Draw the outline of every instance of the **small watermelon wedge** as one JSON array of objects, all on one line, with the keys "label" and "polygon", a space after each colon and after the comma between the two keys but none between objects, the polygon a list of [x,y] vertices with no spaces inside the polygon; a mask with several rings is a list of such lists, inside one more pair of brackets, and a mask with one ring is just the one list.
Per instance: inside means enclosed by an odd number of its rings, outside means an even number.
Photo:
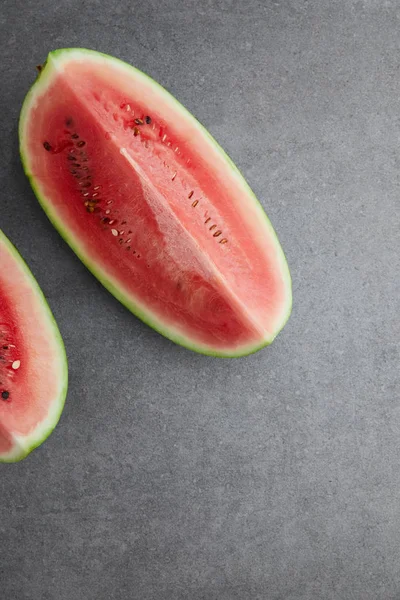
[{"label": "small watermelon wedge", "polygon": [[67,362],[63,342],[57,326],[45,298],[31,272],[17,251],[4,234],[0,230],[0,462],[14,462],[26,457],[30,452],[45,440],[57,424],[64,405],[67,388]]},{"label": "small watermelon wedge", "polygon": [[35,83],[25,99],[20,118],[20,151],[25,171],[42,206],[52,222],[75,252],[105,287],[136,315],[173,341],[202,353],[227,357],[247,355],[270,343],[288,320],[291,308],[291,281],[286,261],[276,235],[263,209],[233,163],[210,135],[188,111],[160,85],[135,68],[115,58],[86,49],[64,49],[51,52]]}]

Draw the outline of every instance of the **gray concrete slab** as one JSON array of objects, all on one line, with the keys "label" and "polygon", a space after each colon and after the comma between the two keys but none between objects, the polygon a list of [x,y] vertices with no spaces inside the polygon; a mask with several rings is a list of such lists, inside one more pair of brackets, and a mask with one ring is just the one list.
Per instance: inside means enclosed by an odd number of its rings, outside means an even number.
[{"label": "gray concrete slab", "polygon": [[[0,12],[1,61],[0,128],[1,227],[19,247],[46,293],[65,340],[70,364],[70,386],[65,412],[54,434],[23,463],[0,466],[0,597],[9,600],[390,600],[400,599],[400,485],[399,278],[400,3],[394,1],[256,0],[198,0],[99,1],[2,0]],[[293,276],[294,308],[290,322],[272,346],[246,359],[222,361],[197,355],[171,344],[133,317],[96,282],[53,229],[35,199],[20,166],[17,147],[17,123],[21,103],[49,49],[67,46],[89,47],[122,57],[150,74],[177,96],[209,129],[237,163],[266,208],[286,252]]]}]

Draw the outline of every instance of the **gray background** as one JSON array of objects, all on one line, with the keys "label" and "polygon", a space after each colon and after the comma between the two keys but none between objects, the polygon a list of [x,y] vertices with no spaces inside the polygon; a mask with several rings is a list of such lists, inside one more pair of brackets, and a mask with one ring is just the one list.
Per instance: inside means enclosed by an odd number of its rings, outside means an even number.
[{"label": "gray background", "polygon": [[[0,594],[3,599],[56,600],[387,600],[400,598],[399,207],[400,71],[400,3],[395,1],[309,1],[151,0],[132,2],[63,0],[2,0],[0,13],[1,67],[0,122],[1,227],[20,248],[47,295],[65,340],[70,366],[70,387],[65,411],[53,436],[23,463],[0,466]],[[272,219],[287,255],[293,276],[294,310],[288,324],[273,346],[243,360],[220,360],[197,355],[171,344],[133,317],[96,282],[49,224],[22,173],[17,150],[17,119],[23,98],[35,76],[35,68],[52,48],[81,45],[117,55],[144,70],[168,88],[206,125],[241,168]]]}]

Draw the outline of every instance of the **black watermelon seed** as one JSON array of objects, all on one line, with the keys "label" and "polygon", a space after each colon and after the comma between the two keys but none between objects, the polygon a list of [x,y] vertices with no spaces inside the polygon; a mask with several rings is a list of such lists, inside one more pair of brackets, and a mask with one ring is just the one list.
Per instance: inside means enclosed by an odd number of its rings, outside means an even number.
[{"label": "black watermelon seed", "polygon": [[146,116],[145,119],[145,120],[147,124],[151,124],[151,120],[152,121],[150,116]]},{"label": "black watermelon seed", "polygon": [[66,119],[65,123],[67,127],[71,127],[73,125],[73,121],[71,117],[70,117],[66,118]]},{"label": "black watermelon seed", "polygon": [[8,349],[8,345],[3,345],[3,349],[6,350]]},{"label": "black watermelon seed", "polygon": [[85,145],[85,141],[81,140],[77,143],[78,148],[79,147],[83,147]]},{"label": "black watermelon seed", "polygon": [[3,399],[6,400],[9,398],[9,392],[7,391],[3,391],[2,394],[1,393]]},{"label": "black watermelon seed", "polygon": [[52,149],[50,144],[48,143],[50,142],[45,141],[43,144],[44,147],[46,151],[51,151],[51,149]]},{"label": "black watermelon seed", "polygon": [[71,138],[76,139],[80,138],[79,137],[79,135],[75,133],[71,135]]}]

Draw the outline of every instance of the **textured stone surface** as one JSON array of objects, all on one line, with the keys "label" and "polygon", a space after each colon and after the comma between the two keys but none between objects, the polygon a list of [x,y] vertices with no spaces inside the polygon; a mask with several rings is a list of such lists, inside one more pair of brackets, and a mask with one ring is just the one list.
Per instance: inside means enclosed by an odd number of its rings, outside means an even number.
[{"label": "textured stone surface", "polygon": [[[53,436],[22,464],[0,466],[0,597],[9,600],[393,600],[400,598],[400,502],[399,267],[400,9],[398,2],[298,0],[267,1],[201,0],[94,1],[2,0],[0,15],[2,82],[0,100],[0,134],[1,227],[20,248],[47,295],[65,339],[70,365],[70,389],[65,412]],[[173,345],[136,320],[96,282],[49,224],[22,173],[17,151],[17,124],[20,105],[35,76],[35,68],[52,48],[66,46],[90,47],[119,56],[141,68],[165,85],[208,127],[240,167],[265,206],[281,238],[293,274],[294,308],[290,322],[271,348],[243,360],[219,360],[198,356]]]}]

